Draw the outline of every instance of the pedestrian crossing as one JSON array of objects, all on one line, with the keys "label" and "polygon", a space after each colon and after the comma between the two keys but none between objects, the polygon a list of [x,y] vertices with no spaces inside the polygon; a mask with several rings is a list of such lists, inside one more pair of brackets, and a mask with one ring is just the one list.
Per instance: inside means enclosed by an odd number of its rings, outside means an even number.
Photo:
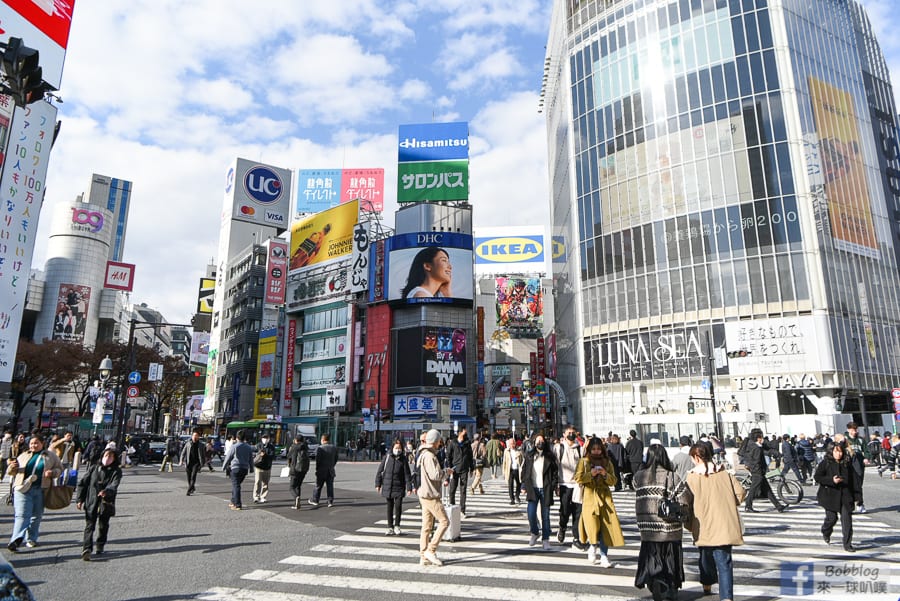
[{"label": "pedestrian crossing", "polygon": [[[640,541],[634,518],[634,495],[628,492],[616,493],[614,497],[627,545],[608,552],[613,566],[607,569],[587,563],[586,554],[572,549],[569,535],[565,545],[556,544],[557,505],[551,513],[552,549],[545,552],[539,544],[530,548],[525,504],[510,507],[504,481],[487,477],[484,482],[485,494],[467,495],[467,516],[462,523],[462,540],[454,543],[442,542],[436,555],[445,563],[442,567],[419,565],[419,529],[422,515],[414,498],[405,499],[401,536],[385,536],[387,523],[385,519],[337,537],[334,541],[313,546],[306,554],[283,557],[274,570],[268,563],[241,576],[242,588],[222,587],[211,589],[194,597],[206,601],[310,601],[396,599],[398,595],[410,595],[414,598],[485,599],[536,598],[545,601],[599,600],[616,601],[649,597],[649,591],[633,588]],[[820,531],[824,511],[815,504],[813,487],[808,487],[806,500],[782,515],[773,509],[755,514],[741,514],[745,527],[745,545],[734,548],[735,594],[740,599],[782,599],[781,572],[784,561],[837,561],[849,557],[840,545],[824,545]],[[855,560],[896,565],[900,557],[900,538],[874,514],[853,515]],[[682,588],[684,598],[697,598],[701,592],[697,570],[698,554],[687,533],[684,540],[684,558],[687,581]],[[839,541],[840,526],[832,537]]]}]

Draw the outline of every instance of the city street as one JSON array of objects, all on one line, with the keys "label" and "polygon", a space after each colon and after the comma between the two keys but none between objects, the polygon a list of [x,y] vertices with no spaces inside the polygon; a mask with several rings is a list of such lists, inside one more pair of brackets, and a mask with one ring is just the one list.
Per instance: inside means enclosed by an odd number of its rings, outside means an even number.
[{"label": "city street", "polygon": [[[39,547],[14,554],[3,551],[40,601],[84,599],[123,600],[231,600],[292,601],[346,599],[372,600],[405,598],[495,599],[530,598],[546,600],[650,598],[649,593],[632,587],[639,544],[632,493],[616,493],[615,500],[628,544],[610,551],[611,570],[588,564],[584,555],[556,543],[556,517],[553,513],[552,552],[529,547],[525,505],[510,507],[502,479],[485,478],[485,495],[470,495],[460,542],[441,544],[437,555],[446,562],[443,567],[418,565],[419,512],[414,497],[404,502],[403,535],[387,537],[383,499],[374,492],[375,463],[339,463],[335,508],[304,506],[299,512],[291,508],[287,479],[274,477],[268,504],[252,504],[252,476],[244,482],[244,512],[228,511],[230,485],[221,471],[201,473],[196,494],[187,498],[184,471],[160,474],[152,465],[129,469],[123,480],[106,553],[87,564],[80,559],[81,513],[73,508],[45,513]],[[824,546],[819,530],[824,512],[814,502],[815,488],[809,485],[803,503],[780,515],[761,500],[756,506],[765,512],[745,516],[746,545],[735,549],[736,596],[740,599],[784,599],[779,589],[781,562],[847,558],[839,545]],[[864,483],[870,513],[854,516],[855,560],[895,565],[900,557],[899,481],[880,479],[870,470]],[[697,549],[684,537],[687,580],[679,599],[699,599],[702,592],[697,579]],[[6,536],[11,528],[11,507],[3,506],[1,522]],[[304,498],[308,498],[313,486],[304,484]]]}]

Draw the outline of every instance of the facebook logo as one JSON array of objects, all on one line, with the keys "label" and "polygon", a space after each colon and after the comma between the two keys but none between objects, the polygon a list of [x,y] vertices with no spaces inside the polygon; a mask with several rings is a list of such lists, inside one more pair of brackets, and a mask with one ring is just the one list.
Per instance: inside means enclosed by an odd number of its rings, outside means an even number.
[{"label": "facebook logo", "polygon": [[810,595],[814,594],[814,580],[813,573],[814,567],[813,563],[795,563],[790,562],[782,564],[781,570],[781,593],[785,595],[797,596]]}]

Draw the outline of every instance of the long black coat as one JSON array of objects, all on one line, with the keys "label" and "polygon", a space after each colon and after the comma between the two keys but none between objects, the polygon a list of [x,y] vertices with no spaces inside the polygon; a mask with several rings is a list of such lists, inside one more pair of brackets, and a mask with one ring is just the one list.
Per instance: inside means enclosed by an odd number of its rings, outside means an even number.
[{"label": "long black coat", "polygon": [[[840,513],[842,506],[852,506],[860,496],[860,489],[858,476],[848,461],[838,462],[829,457],[827,457],[817,465],[814,477],[815,481],[820,485],[817,496],[819,505],[829,511]],[[844,479],[840,484],[835,484],[832,478],[837,475]]]},{"label": "long black coat", "polygon": [[380,465],[375,478],[375,486],[381,488],[381,495],[386,498],[401,498],[413,489],[410,467],[405,454],[401,453],[399,457],[395,457],[391,454],[387,455]]},{"label": "long black coat", "polygon": [[554,493],[559,484],[559,470],[556,457],[549,447],[545,446],[542,456],[543,456],[542,483],[534,483],[534,464],[538,452],[536,448],[524,454],[524,461],[521,471],[521,486],[525,490],[527,501],[536,501],[537,497],[534,488],[543,488],[543,494],[549,506],[554,504]]},{"label": "long black coat", "polygon": [[115,515],[115,502],[118,487],[122,477],[122,470],[117,459],[111,466],[104,466],[100,463],[91,465],[78,482],[75,495],[77,503],[83,503],[85,512],[92,515],[97,513],[101,507],[99,492],[104,490],[106,505],[105,510],[110,516]]}]

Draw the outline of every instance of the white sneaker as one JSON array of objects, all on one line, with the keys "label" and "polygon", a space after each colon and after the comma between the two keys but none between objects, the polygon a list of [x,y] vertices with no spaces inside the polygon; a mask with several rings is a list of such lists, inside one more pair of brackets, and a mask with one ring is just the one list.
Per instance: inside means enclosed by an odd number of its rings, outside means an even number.
[{"label": "white sneaker", "polygon": [[537,544],[538,536],[537,534],[531,534],[530,539],[529,546],[534,546]]},{"label": "white sneaker", "polygon": [[400,530],[399,526],[395,526],[393,530],[394,535],[399,536],[402,534],[401,529]]},{"label": "white sneaker", "polygon": [[599,564],[601,568],[609,568],[611,567],[611,563],[608,558],[606,554],[601,554],[600,557]]},{"label": "white sneaker", "polygon": [[858,507],[858,513],[863,514],[867,512],[866,508],[864,504],[859,504]]},{"label": "white sneaker", "polygon": [[423,558],[432,564],[436,566],[441,566],[443,565],[442,561],[438,558],[434,552],[430,551],[425,551],[423,554]]},{"label": "white sneaker", "polygon": [[543,540],[543,550],[545,551],[549,551],[551,550],[551,546],[549,540]]},{"label": "white sneaker", "polygon": [[592,545],[588,548],[587,554],[587,558],[589,563],[593,564],[596,560],[596,547]]}]

